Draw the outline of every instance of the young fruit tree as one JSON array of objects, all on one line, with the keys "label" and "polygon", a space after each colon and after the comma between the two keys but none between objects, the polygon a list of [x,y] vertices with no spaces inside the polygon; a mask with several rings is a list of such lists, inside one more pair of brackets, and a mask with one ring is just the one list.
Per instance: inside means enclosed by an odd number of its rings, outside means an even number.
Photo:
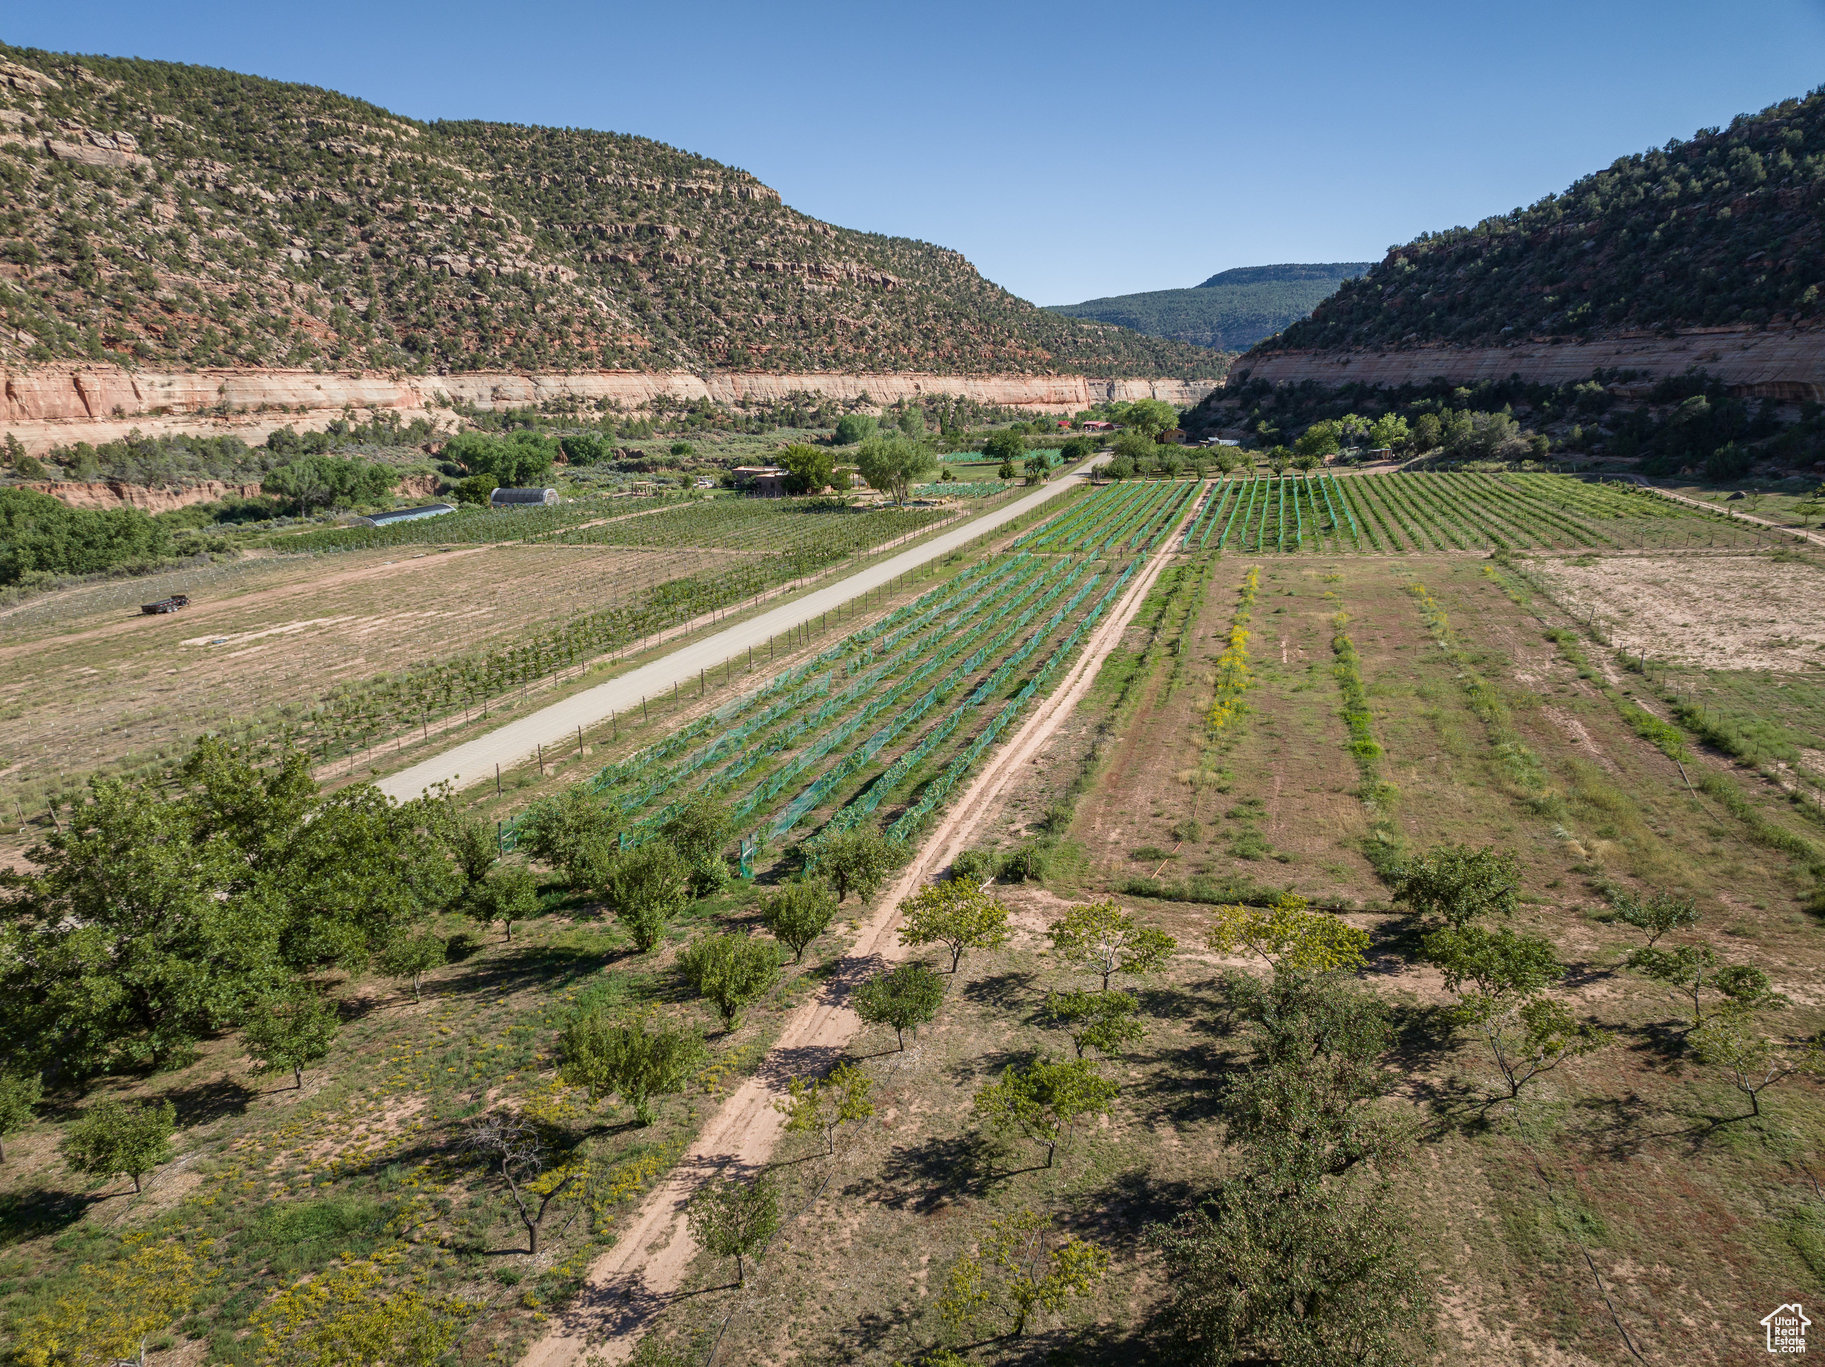
[{"label": "young fruit tree", "polygon": [[900,905],[903,921],[898,933],[901,942],[912,946],[941,943],[951,952],[951,972],[955,974],[966,949],[990,949],[1005,943],[1009,937],[1007,907],[966,880],[953,879],[926,887]]},{"label": "young fruit tree", "polygon": [[506,939],[511,940],[513,923],[536,916],[540,909],[537,878],[523,863],[496,867],[466,895],[466,908],[470,915],[485,927],[497,921],[503,923]]},{"label": "young fruit tree", "polygon": [[895,1029],[900,1051],[904,1051],[904,1034],[907,1029],[916,1029],[934,1018],[943,1001],[944,985],[942,977],[922,963],[911,962],[881,973],[859,985],[851,997],[851,1005],[863,1023],[887,1025]]},{"label": "young fruit tree", "polygon": [[567,1085],[587,1089],[592,1103],[614,1094],[633,1107],[637,1126],[646,1127],[654,1121],[653,1098],[679,1092],[707,1060],[707,1050],[698,1032],[643,1022],[615,1024],[604,1011],[598,1010],[574,1019],[559,1035],[559,1075]]},{"label": "young fruit tree", "polygon": [[341,1024],[335,1004],[327,1000],[302,983],[283,995],[255,1004],[242,1027],[242,1045],[255,1062],[255,1072],[293,1072],[295,1089],[301,1090],[303,1069],[328,1057]]},{"label": "young fruit tree", "polygon": [[1068,962],[1100,978],[1102,991],[1107,991],[1111,976],[1118,974],[1136,975],[1155,971],[1177,947],[1175,938],[1153,927],[1143,926],[1112,899],[1071,907],[1048,931],[1056,952]]},{"label": "young fruit tree", "polygon": [[1722,1008],[1691,1033],[1690,1039],[1699,1062],[1723,1071],[1734,1087],[1750,1099],[1751,1111],[1737,1120],[1760,1116],[1760,1093],[1796,1074],[1815,1076],[1825,1073],[1825,1034],[1802,1042],[1797,1048],[1781,1049],[1757,1030],[1747,1012]]},{"label": "young fruit tree", "polygon": [[579,783],[554,796],[534,803],[521,820],[516,848],[556,870],[570,888],[580,890],[597,885],[616,851],[620,822],[619,810],[606,806]]},{"label": "young fruit tree", "polygon": [[1442,919],[1459,928],[1483,916],[1510,916],[1519,904],[1519,862],[1513,854],[1498,852],[1492,847],[1476,848],[1448,843],[1436,846],[1413,859],[1396,877],[1392,899],[1420,917]]},{"label": "young fruit tree", "polygon": [[827,883],[819,881],[785,883],[765,904],[761,921],[776,938],[794,951],[794,963],[801,962],[806,949],[827,930],[835,917],[838,904],[836,896]]},{"label": "young fruit tree", "polygon": [[701,1248],[718,1257],[734,1257],[737,1265],[737,1286],[745,1286],[745,1265],[748,1258],[757,1257],[780,1224],[778,1197],[772,1182],[763,1174],[748,1180],[733,1177],[719,1178],[706,1183],[692,1199],[686,1213],[691,1234]]},{"label": "young fruit tree", "polygon": [[38,1074],[0,1073],[0,1164],[5,1162],[4,1142],[7,1137],[23,1130],[32,1122],[36,1108],[42,1097],[42,1081]]},{"label": "young fruit tree", "polygon": [[685,858],[666,840],[651,840],[615,859],[601,882],[604,898],[612,912],[628,929],[641,953],[651,952],[663,940],[669,922],[689,904],[692,870]]},{"label": "young fruit tree", "polygon": [[1613,903],[1618,919],[1642,932],[1647,938],[1647,948],[1653,948],[1659,939],[1672,931],[1693,929],[1701,920],[1695,899],[1658,891],[1641,896],[1625,891],[1615,896]]},{"label": "young fruit tree", "polygon": [[695,991],[715,1006],[726,1033],[738,1028],[741,1010],[764,995],[780,978],[779,950],[773,942],[734,931],[699,939],[677,958],[681,973]]},{"label": "young fruit tree", "polygon": [[383,973],[397,980],[410,982],[415,1002],[421,1000],[421,985],[424,974],[446,963],[447,949],[445,939],[427,928],[394,940],[381,951],[377,965]]},{"label": "young fruit tree", "polygon": [[898,847],[870,823],[830,837],[818,850],[817,872],[828,880],[841,904],[852,891],[865,899],[875,893],[898,862]]},{"label": "young fruit tree", "polygon": [[1645,948],[1632,953],[1628,965],[1672,989],[1674,998],[1690,1005],[1693,1020],[1688,1032],[1701,1028],[1706,1022],[1707,993],[1714,993],[1723,1000],[1716,1003],[1714,1010],[1746,1012],[1785,1004],[1786,998],[1772,990],[1765,972],[1750,965],[1722,965],[1710,944],[1699,942],[1671,949]]},{"label": "young fruit tree", "polygon": [[471,1123],[464,1146],[499,1175],[528,1234],[528,1255],[537,1255],[540,1230],[552,1203],[574,1182],[579,1173],[549,1168],[550,1151],[537,1126],[517,1113],[504,1110],[484,1114]]},{"label": "young fruit tree", "polygon": [[941,1316],[958,1330],[969,1329],[991,1310],[1006,1318],[1014,1338],[1021,1338],[1035,1309],[1060,1312],[1071,1298],[1089,1295],[1106,1275],[1111,1255],[1099,1245],[1070,1235],[1054,1236],[1051,1219],[1031,1210],[1025,1210],[994,1220],[975,1248],[951,1267],[938,1307]]},{"label": "young fruit tree", "polygon": [[1046,1168],[1052,1168],[1057,1150],[1081,1117],[1107,1114],[1120,1086],[1100,1076],[1089,1061],[1078,1059],[1056,1061],[1042,1058],[1023,1068],[1015,1064],[1006,1069],[1000,1079],[978,1090],[973,1101],[976,1112],[986,1123],[998,1128],[1014,1130],[1046,1148]]},{"label": "young fruit tree", "polygon": [[1309,911],[1306,899],[1287,891],[1268,908],[1234,905],[1221,906],[1215,910],[1216,923],[1207,934],[1207,943],[1220,954],[1247,947],[1277,972],[1337,972],[1362,966],[1369,941],[1369,934],[1328,913]]},{"label": "young fruit tree", "polygon": [[1135,1018],[1139,1001],[1133,993],[1119,991],[1091,991],[1053,992],[1046,999],[1045,1012],[1051,1018],[1068,1026],[1077,1057],[1082,1058],[1087,1047],[1108,1056],[1116,1055],[1146,1035],[1145,1027]]},{"label": "young fruit tree", "polygon": [[816,1080],[792,1079],[788,1086],[788,1096],[775,1102],[775,1108],[788,1117],[787,1131],[797,1133],[820,1133],[823,1138],[826,1157],[836,1153],[835,1136],[840,1126],[867,1118],[875,1113],[875,1106],[868,1096],[874,1081],[852,1063],[842,1062],[824,1077]]},{"label": "young fruit tree", "polygon": [[472,889],[479,885],[498,861],[500,837],[497,828],[485,821],[449,811],[441,827],[442,838],[463,879],[465,889]]},{"label": "young fruit tree", "polygon": [[1544,995],[1526,996],[1472,992],[1462,997],[1453,1015],[1454,1022],[1478,1035],[1489,1048],[1507,1086],[1509,1099],[1517,1098],[1523,1086],[1537,1076],[1553,1070],[1565,1062],[1587,1055],[1610,1043],[1610,1032],[1577,1020],[1566,1006]]},{"label": "young fruit tree", "polygon": [[141,1191],[141,1177],[172,1157],[170,1141],[176,1125],[176,1109],[170,1102],[135,1104],[119,1101],[102,1101],[87,1111],[70,1127],[60,1145],[60,1152],[72,1170],[101,1179],[124,1173],[132,1178],[136,1194]]}]

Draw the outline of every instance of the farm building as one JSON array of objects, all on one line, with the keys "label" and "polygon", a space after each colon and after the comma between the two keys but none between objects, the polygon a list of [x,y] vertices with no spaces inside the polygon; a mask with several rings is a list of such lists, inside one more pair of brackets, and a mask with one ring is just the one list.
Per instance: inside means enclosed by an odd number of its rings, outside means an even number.
[{"label": "farm building", "polygon": [[418,507],[382,512],[354,519],[355,525],[379,527],[443,515],[454,512],[453,505],[438,503]]},{"label": "farm building", "polygon": [[766,497],[780,497],[784,495],[784,484],[786,473],[780,466],[737,466],[732,472],[736,489],[753,496]]},{"label": "farm building", "polygon": [[551,506],[558,504],[558,494],[555,488],[496,488],[490,496],[490,504],[494,507]]},{"label": "farm building", "polygon": [[1116,427],[1115,423],[1099,420],[1089,420],[1081,424],[1082,430],[1089,432],[1107,432],[1114,431]]}]

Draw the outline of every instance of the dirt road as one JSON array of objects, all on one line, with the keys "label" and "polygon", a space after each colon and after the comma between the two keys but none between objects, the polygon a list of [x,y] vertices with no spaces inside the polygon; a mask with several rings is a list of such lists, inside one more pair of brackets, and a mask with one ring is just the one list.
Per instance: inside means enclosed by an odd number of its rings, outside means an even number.
[{"label": "dirt road", "polygon": [[528,760],[540,746],[563,745],[580,727],[586,729],[663,694],[722,664],[952,551],[1017,518],[1081,482],[1081,474],[1073,473],[1041,486],[1003,508],[965,522],[918,545],[827,586],[686,645],[668,655],[597,686],[578,693],[377,781],[379,790],[400,801],[414,798],[435,784],[448,781],[457,790],[486,780],[498,764],[503,770]]},{"label": "dirt road", "polygon": [[1643,487],[1650,488],[1666,497],[1709,512],[1724,512],[1735,519],[1806,539],[1816,544],[1825,545],[1825,535],[1801,528],[1792,527],[1750,514],[1727,508],[1720,509],[1718,505],[1677,493],[1653,484],[1643,477],[1636,475],[1622,476]]},{"label": "dirt road", "polygon": [[697,1250],[684,1221],[685,1204],[703,1181],[727,1169],[754,1169],[769,1161],[785,1120],[773,1107],[792,1077],[824,1073],[838,1061],[860,1023],[846,1004],[851,988],[885,963],[905,957],[895,935],[899,905],[959,854],[1012,779],[1029,765],[1080,702],[1170,557],[1156,554],[1095,631],[1058,688],[1039,705],[949,809],[902,874],[884,895],[820,996],[797,1009],[757,1072],[724,1102],[671,1173],[647,1198],[612,1248],[591,1269],[584,1288],[522,1360],[521,1367],[572,1367],[586,1352],[611,1364],[629,1359],[644,1328],[678,1288]]}]

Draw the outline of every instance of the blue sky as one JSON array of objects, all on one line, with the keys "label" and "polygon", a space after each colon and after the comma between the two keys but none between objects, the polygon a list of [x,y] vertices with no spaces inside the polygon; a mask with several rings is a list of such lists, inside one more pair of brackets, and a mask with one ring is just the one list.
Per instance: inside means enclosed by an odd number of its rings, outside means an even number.
[{"label": "blue sky", "polygon": [[1476,3],[959,3],[568,3],[235,3],[5,0],[0,37],[19,45],[195,62],[340,89],[416,118],[475,117],[631,131],[751,170],[801,210],[837,224],[927,239],[962,251],[990,278],[1040,304],[1193,284],[1222,268],[1268,262],[1373,259],[1394,243],[1526,203],[1613,159],[1825,83],[1825,0]]}]

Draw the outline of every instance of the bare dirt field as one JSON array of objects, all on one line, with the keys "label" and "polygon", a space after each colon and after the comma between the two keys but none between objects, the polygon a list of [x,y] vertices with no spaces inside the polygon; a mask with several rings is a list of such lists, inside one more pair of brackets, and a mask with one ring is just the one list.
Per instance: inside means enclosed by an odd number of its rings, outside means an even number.
[{"label": "bare dirt field", "polygon": [[1632,558],[1541,558],[1527,563],[1554,586],[1556,598],[1580,619],[1594,613],[1597,624],[1624,649],[1675,663],[1714,669],[1786,671],[1825,668],[1825,569],[1806,561],[1776,561],[1763,556],[1648,556]]},{"label": "bare dirt field", "polygon": [[11,770],[0,781],[0,802],[34,807],[27,785],[62,771],[80,772],[187,741],[223,718],[243,719],[314,700],[336,685],[511,639],[530,628],[627,598],[656,583],[723,563],[719,552],[529,546],[492,546],[435,553],[370,552],[258,562],[243,576],[213,590],[199,588],[189,609],[150,617],[118,602],[118,585],[105,595],[82,590],[54,621],[0,622],[0,744]]}]

